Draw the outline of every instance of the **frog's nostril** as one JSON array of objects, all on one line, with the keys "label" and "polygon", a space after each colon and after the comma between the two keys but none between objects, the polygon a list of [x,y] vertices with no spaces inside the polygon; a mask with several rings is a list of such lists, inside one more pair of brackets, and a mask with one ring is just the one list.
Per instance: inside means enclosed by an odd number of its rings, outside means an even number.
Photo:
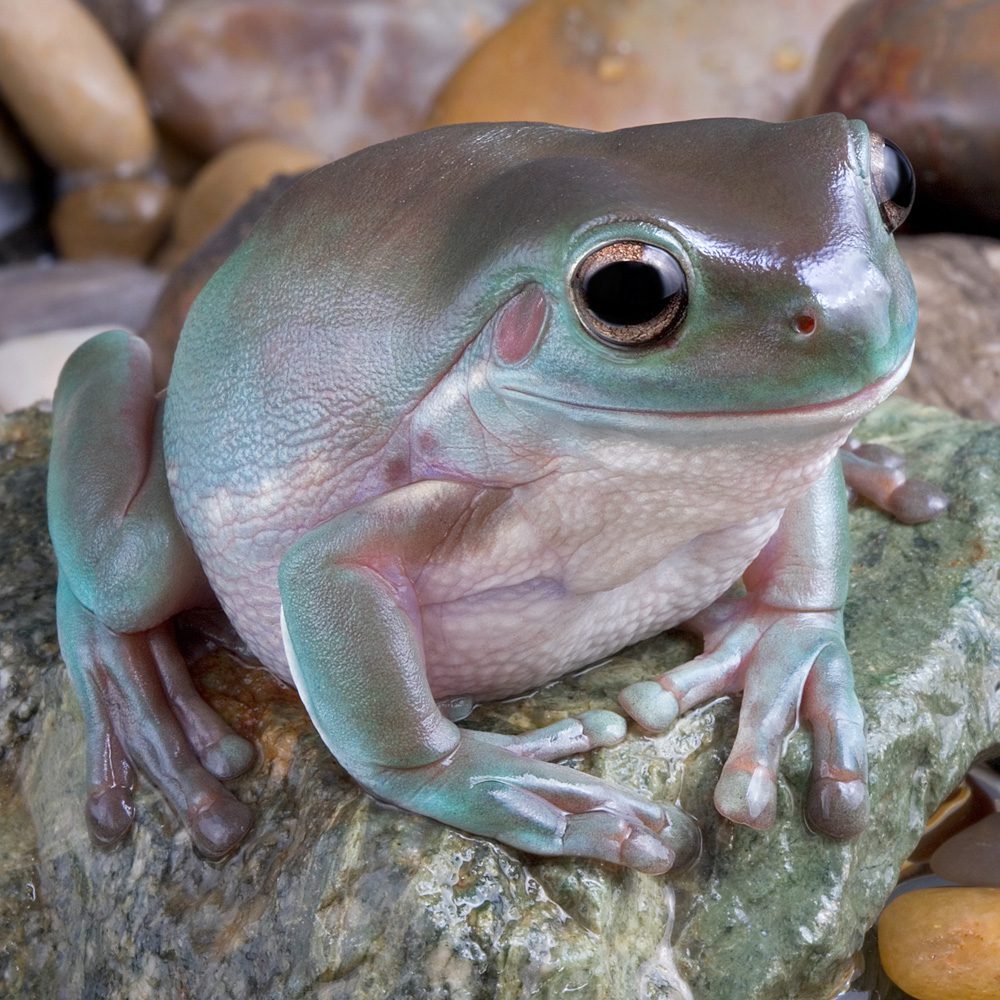
[{"label": "frog's nostril", "polygon": [[812,313],[805,312],[796,317],[795,322],[795,328],[798,334],[804,337],[810,336],[816,331],[817,325],[816,317]]}]

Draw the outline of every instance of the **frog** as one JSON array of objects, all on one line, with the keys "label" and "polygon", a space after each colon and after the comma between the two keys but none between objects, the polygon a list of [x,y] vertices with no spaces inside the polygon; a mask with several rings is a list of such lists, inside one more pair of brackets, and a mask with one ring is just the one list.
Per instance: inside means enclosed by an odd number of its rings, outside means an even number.
[{"label": "frog", "polygon": [[[831,114],[782,123],[717,118],[596,132],[540,123],[446,125],[370,147],[304,175],[269,205],[248,236],[205,284],[187,313],[165,390],[158,389],[147,344],[121,329],[91,338],[67,362],[55,391],[48,497],[50,531],[58,563],[57,618],[61,650],[83,711],[87,777],[86,821],[97,844],[118,844],[134,822],[137,772],[159,788],[204,856],[221,859],[237,849],[254,824],[252,812],[225,784],[252,766],[256,751],[202,699],[178,644],[177,620],[218,608],[250,657],[297,691],[316,730],[341,767],[373,798],[533,855],[579,857],[657,875],[688,865],[699,853],[699,824],[675,802],[659,802],[560,761],[668,730],[680,714],[721,697],[742,697],[737,734],[714,791],[715,808],[730,821],[763,830],[775,823],[782,745],[798,722],[811,729],[812,766],[804,819],[821,835],[849,839],[866,826],[868,806],[865,724],[843,631],[850,560],[845,473],[856,490],[912,521],[936,515],[946,502],[897,462],[851,438],[856,423],[899,385],[912,359],[917,312],[913,283],[892,238],[913,200],[912,171],[901,151],[858,121]],[[459,725],[476,703],[518,696],[675,626],[700,635],[704,650],[687,663],[627,686],[617,703],[513,735]]]}]

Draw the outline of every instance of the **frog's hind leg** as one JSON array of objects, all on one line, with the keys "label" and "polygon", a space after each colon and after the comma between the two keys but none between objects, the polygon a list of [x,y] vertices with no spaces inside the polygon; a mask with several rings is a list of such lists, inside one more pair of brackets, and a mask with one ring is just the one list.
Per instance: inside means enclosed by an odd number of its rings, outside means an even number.
[{"label": "frog's hind leg", "polygon": [[87,736],[88,822],[97,841],[110,844],[125,834],[133,819],[134,764],[148,773],[186,823],[197,846],[208,856],[221,856],[241,840],[251,825],[250,811],[219,783],[245,770],[253,760],[253,747],[234,733],[198,695],[176,645],[171,618],[181,610],[211,600],[211,592],[173,511],[167,486],[160,439],[161,409],[154,394],[149,351],[143,342],[118,330],[87,341],[68,361],[56,391],[48,495],[50,528],[60,568],[57,610],[61,649],[84,712]]}]

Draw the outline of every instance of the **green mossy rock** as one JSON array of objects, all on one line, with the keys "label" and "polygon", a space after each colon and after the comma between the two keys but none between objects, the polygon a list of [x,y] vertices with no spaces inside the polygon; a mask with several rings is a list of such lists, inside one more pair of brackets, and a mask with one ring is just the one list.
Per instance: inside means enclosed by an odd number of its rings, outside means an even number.
[{"label": "green mossy rock", "polygon": [[[766,834],[732,826],[714,812],[711,792],[735,731],[738,705],[726,698],[688,715],[657,740],[631,735],[624,745],[570,762],[663,799],[677,800],[702,823],[706,849],[694,869],[672,878],[655,878],[576,861],[541,861],[377,803],[358,790],[321,745],[293,692],[219,653],[203,657],[193,670],[209,700],[261,749],[261,762],[235,787],[258,812],[258,825],[236,857],[216,865],[194,856],[183,828],[147,784],[138,795],[139,817],[131,838],[113,853],[91,847],[81,817],[84,780],[81,718],[58,655],[54,618],[54,572],[43,503],[49,417],[32,410],[0,420],[0,994],[30,997],[320,997],[326,1000],[568,998],[741,1000],[829,998],[846,981],[867,927],[873,923],[928,815],[956,784],[976,755],[1000,740],[1000,429],[899,401],[885,406],[863,426],[863,436],[904,450],[917,474],[946,486],[954,501],[945,519],[919,527],[900,526],[870,508],[852,514],[855,560],[846,627],[868,720],[873,822],[858,841],[841,845],[812,834],[802,824],[802,802],[809,769],[809,740],[801,733],[791,739],[784,762],[778,824]],[[588,708],[611,708],[620,688],[691,656],[687,640],[667,635],[635,646],[602,665],[516,702],[481,707],[472,721],[479,726],[521,731]]]}]

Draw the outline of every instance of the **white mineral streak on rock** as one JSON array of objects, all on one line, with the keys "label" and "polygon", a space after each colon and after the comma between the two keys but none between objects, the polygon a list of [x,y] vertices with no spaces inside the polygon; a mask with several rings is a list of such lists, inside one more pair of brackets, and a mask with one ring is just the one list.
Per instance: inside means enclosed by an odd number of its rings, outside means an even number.
[{"label": "white mineral streak on rock", "polygon": [[659,947],[652,957],[639,967],[638,988],[637,994],[640,1000],[695,1000],[691,989],[678,970],[675,962],[671,939],[674,925],[675,911],[675,891],[668,884],[664,889],[667,919],[664,935]]}]

